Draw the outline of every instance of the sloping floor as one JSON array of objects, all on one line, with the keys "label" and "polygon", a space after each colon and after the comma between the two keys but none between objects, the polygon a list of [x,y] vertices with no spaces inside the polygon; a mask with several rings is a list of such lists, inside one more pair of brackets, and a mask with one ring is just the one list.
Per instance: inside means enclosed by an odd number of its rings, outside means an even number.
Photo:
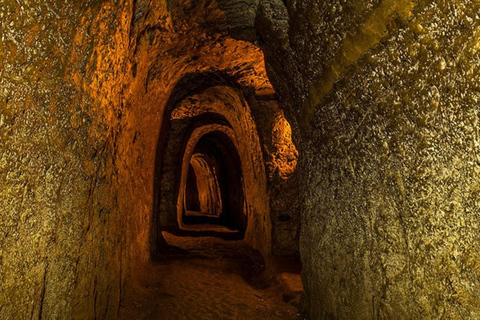
[{"label": "sloping floor", "polygon": [[264,319],[303,319],[298,310],[302,289],[299,262],[288,258],[268,258],[267,262],[260,254],[240,241],[229,241],[211,237],[178,237],[164,232],[164,238],[168,244],[157,258],[140,272],[138,283],[127,302],[122,302],[120,319]]}]

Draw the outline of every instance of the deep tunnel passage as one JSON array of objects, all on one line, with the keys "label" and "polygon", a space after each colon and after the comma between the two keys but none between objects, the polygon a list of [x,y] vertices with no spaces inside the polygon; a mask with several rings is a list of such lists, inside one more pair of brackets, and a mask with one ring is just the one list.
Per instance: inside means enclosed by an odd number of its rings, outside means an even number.
[{"label": "deep tunnel passage", "polygon": [[[181,226],[208,224],[223,225],[233,230],[237,230],[243,233],[247,226],[247,218],[244,206],[244,190],[241,161],[237,151],[229,136],[220,131],[213,131],[201,137],[194,149],[193,154],[188,162],[187,173],[183,171],[181,176],[188,175],[184,185],[179,186],[184,189],[184,207],[182,211]],[[197,210],[191,210],[187,205],[194,199],[198,199]],[[187,168],[186,164],[183,168]]]},{"label": "deep tunnel passage", "polygon": [[[271,217],[271,210],[276,208],[269,195],[274,184],[272,174],[267,175],[267,170],[287,176],[281,164],[276,169],[266,164],[265,158],[285,159],[284,152],[292,148],[283,141],[291,141],[288,124],[272,101],[268,107],[269,111],[265,117],[269,122],[267,134],[259,132],[252,114],[251,104],[259,108],[257,97],[246,95],[237,82],[222,74],[187,75],[187,84],[180,80],[172,94],[170,108],[166,114],[157,148],[157,166],[158,178],[154,189],[158,200],[154,218],[158,247],[153,251],[152,263],[143,282],[154,282],[162,294],[186,297],[187,303],[177,306],[178,298],[156,298],[163,303],[171,303],[175,306],[165,311],[175,318],[181,314],[189,318],[258,318],[259,314],[265,319],[297,319],[300,297],[303,290],[300,277],[301,265],[297,256],[281,258],[272,255],[274,224],[281,219]],[[188,271],[187,280],[169,281],[159,280],[153,275],[160,273],[171,273],[174,279]],[[265,139],[275,144],[276,149],[269,153],[266,148]],[[205,310],[204,304],[214,304],[218,306]],[[139,305],[152,303],[149,301],[137,301]],[[145,306],[146,310],[152,310],[152,306]],[[192,293],[196,299],[189,300]],[[186,287],[193,292],[184,292]],[[240,308],[237,299],[244,305]],[[206,298],[199,299],[199,294]]]},{"label": "deep tunnel passage", "polygon": [[221,192],[220,186],[218,181],[217,166],[207,155],[199,153],[192,155],[188,169],[187,180],[185,188],[184,215],[187,216],[198,216],[217,217],[221,216],[222,211]]},{"label": "deep tunnel passage", "polygon": [[[201,235],[203,231],[227,231],[230,237],[235,230],[238,238],[243,237],[255,248],[267,254],[272,250],[272,234],[276,229],[271,226],[278,221],[271,216],[271,208],[276,209],[276,202],[271,202],[269,197],[270,179],[266,172],[265,157],[272,157],[272,153],[266,152],[264,139],[274,139],[270,137],[261,137],[253,117],[251,106],[260,107],[256,96],[247,95],[238,81],[221,72],[188,74],[178,81],[170,96],[164,116],[157,148],[152,231],[152,253],[156,252],[155,246],[162,243],[161,231],[168,231],[176,234],[193,235]],[[273,101],[269,102],[269,108],[275,105]],[[272,125],[270,135],[274,134]]]},{"label": "deep tunnel passage", "polygon": [[[162,159],[158,172],[163,172],[159,190],[163,200],[169,200],[169,205],[158,209],[170,208],[175,210],[157,212],[173,222],[158,225],[158,233],[164,242],[152,256],[152,262],[140,276],[140,282],[149,284],[147,288],[148,298],[143,298],[145,294],[133,297],[134,304],[125,305],[121,315],[125,320],[133,315],[142,319],[158,318],[217,319],[299,319],[300,294],[304,291],[300,279],[301,265],[297,257],[277,257],[270,255],[271,239],[268,233],[262,233],[262,227],[270,223],[267,188],[265,169],[262,150],[258,144],[258,134],[250,116],[247,102],[240,91],[230,86],[207,87],[193,99],[183,99],[175,104],[166,127],[170,131],[158,145],[162,152],[156,152]],[[279,133],[277,121],[273,121],[271,132]],[[165,179],[166,166],[172,174],[170,179]],[[204,101],[208,102],[208,109],[204,105]],[[162,308],[157,307],[154,303],[159,303]]]}]

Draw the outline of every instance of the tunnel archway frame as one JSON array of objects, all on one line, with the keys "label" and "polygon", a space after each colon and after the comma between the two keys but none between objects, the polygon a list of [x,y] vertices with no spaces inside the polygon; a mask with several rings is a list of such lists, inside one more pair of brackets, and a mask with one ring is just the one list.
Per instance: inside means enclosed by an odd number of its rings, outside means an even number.
[{"label": "tunnel archway frame", "polygon": [[185,188],[185,192],[183,201],[184,211],[184,218],[191,216],[198,216],[220,218],[223,212],[223,205],[221,187],[219,179],[218,169],[219,165],[216,160],[209,154],[195,151],[189,162]]},{"label": "tunnel archway frame", "polygon": [[[151,237],[152,247],[151,252],[155,253],[162,241],[161,230],[176,232],[180,230],[176,213],[176,208],[181,179],[175,179],[175,175],[180,176],[182,172],[174,163],[180,163],[190,134],[199,126],[207,124],[220,124],[231,128],[235,134],[235,138],[243,137],[239,144],[241,150],[249,150],[254,153],[239,155],[243,159],[252,159],[246,162],[242,162],[251,177],[246,179],[245,197],[246,201],[245,206],[249,221],[245,235],[245,240],[255,248],[266,254],[271,252],[271,220],[269,214],[269,205],[267,189],[267,180],[262,151],[256,126],[243,90],[231,77],[225,77],[220,73],[215,72],[196,75],[188,75],[182,78],[172,92],[165,111],[158,141],[154,185],[154,205]],[[186,110],[198,110],[184,117],[175,117],[174,113],[182,108]],[[174,204],[167,204],[173,198],[175,199]],[[199,112],[198,108],[198,100],[202,105]],[[174,215],[167,213],[173,208]],[[191,92],[184,86],[191,86]],[[166,180],[165,175],[171,175]]]},{"label": "tunnel archway frame", "polygon": [[[207,136],[211,135],[215,135],[224,141],[221,143],[231,143],[232,147],[229,152],[236,153],[228,155],[232,161],[234,167],[237,163],[239,168],[227,168],[231,171],[229,173],[236,176],[236,179],[229,178],[229,183],[234,183],[230,187],[238,190],[242,193],[234,192],[238,199],[230,199],[230,194],[224,200],[225,204],[229,206],[229,212],[226,212],[234,222],[238,229],[243,233],[247,227],[248,223],[248,213],[246,210],[246,204],[244,198],[245,191],[244,178],[245,174],[238,151],[240,147],[233,131],[230,127],[219,124],[211,124],[196,128],[192,133],[187,143],[182,161],[182,165],[179,190],[177,200],[177,222],[180,229],[188,230],[189,226],[185,222],[184,216],[185,212],[184,201],[187,178],[190,160],[195,153],[196,147],[201,140]],[[236,173],[232,170],[238,170]]]}]

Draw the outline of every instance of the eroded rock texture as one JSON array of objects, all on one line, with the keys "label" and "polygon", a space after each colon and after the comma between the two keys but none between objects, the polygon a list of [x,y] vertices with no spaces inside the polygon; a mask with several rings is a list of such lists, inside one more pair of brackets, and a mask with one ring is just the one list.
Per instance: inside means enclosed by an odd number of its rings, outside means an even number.
[{"label": "eroded rock texture", "polygon": [[[480,68],[478,46],[478,6],[477,2],[424,1],[286,1],[286,7],[279,1],[262,1],[257,24],[264,40],[267,60],[272,67],[272,82],[290,103],[290,113],[297,117],[299,125],[302,192],[304,201],[301,244],[307,307],[313,319],[326,318],[363,319],[368,318],[476,318],[480,317],[479,192],[478,73]],[[289,94],[279,89],[287,83],[296,85]],[[293,65],[285,67],[287,59]]]},{"label": "eroded rock texture", "polygon": [[[116,122],[111,116],[120,103],[118,96],[119,89],[101,77],[107,77],[103,70],[109,69],[111,79],[122,66],[115,61],[122,49],[120,41],[115,48],[105,42],[110,37],[121,33],[128,21],[122,18],[121,11],[107,12],[108,8],[92,1],[82,3],[66,2],[3,1],[0,7],[1,26],[0,63],[0,127],[0,187],[0,313],[2,319],[53,318],[70,317],[75,309],[83,319],[84,312],[91,317],[114,317],[120,294],[121,276],[121,259],[123,255],[122,220],[115,197],[117,181],[115,159],[115,138],[112,132]],[[109,58],[100,60],[103,54]]]},{"label": "eroded rock texture", "polygon": [[[302,211],[300,251],[304,266],[305,308],[312,318],[480,318],[479,134],[478,129],[479,38],[478,27],[480,6],[476,1],[345,0],[341,1],[297,0],[205,0],[153,1],[148,0],[32,1],[2,0],[0,12],[0,319],[44,318],[115,319],[122,299],[127,297],[138,266],[148,261],[161,239],[159,229],[175,219],[177,151],[162,147],[189,140],[180,135],[164,140],[177,110],[181,129],[203,113],[213,113],[223,126],[227,120],[248,155],[249,223],[245,241],[263,253],[294,254],[298,251],[299,222]],[[172,189],[155,189],[164,182]]]}]

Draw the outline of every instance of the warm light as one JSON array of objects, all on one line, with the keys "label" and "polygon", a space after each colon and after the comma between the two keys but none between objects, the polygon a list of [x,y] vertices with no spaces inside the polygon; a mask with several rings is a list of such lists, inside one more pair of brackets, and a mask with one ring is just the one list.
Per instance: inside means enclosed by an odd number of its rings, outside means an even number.
[{"label": "warm light", "polygon": [[[185,197],[186,197],[185,204],[186,213],[187,215],[192,211],[199,211],[195,214],[201,213],[206,215],[221,216],[222,202],[219,184],[217,177],[216,168],[209,163],[207,156],[200,154],[194,154],[190,161],[190,170],[186,188]],[[196,206],[189,207],[189,198],[194,198],[198,202]],[[190,181],[190,176],[194,176],[194,180]],[[190,184],[195,184],[194,186],[190,186]],[[190,193],[196,193],[191,195]],[[194,192],[189,192],[191,190]]]},{"label": "warm light", "polygon": [[272,146],[274,151],[272,153],[272,174],[276,173],[282,180],[287,180],[296,169],[298,158],[298,152],[292,140],[292,133],[291,126],[285,118],[283,112],[279,112],[276,117],[272,132]]}]

